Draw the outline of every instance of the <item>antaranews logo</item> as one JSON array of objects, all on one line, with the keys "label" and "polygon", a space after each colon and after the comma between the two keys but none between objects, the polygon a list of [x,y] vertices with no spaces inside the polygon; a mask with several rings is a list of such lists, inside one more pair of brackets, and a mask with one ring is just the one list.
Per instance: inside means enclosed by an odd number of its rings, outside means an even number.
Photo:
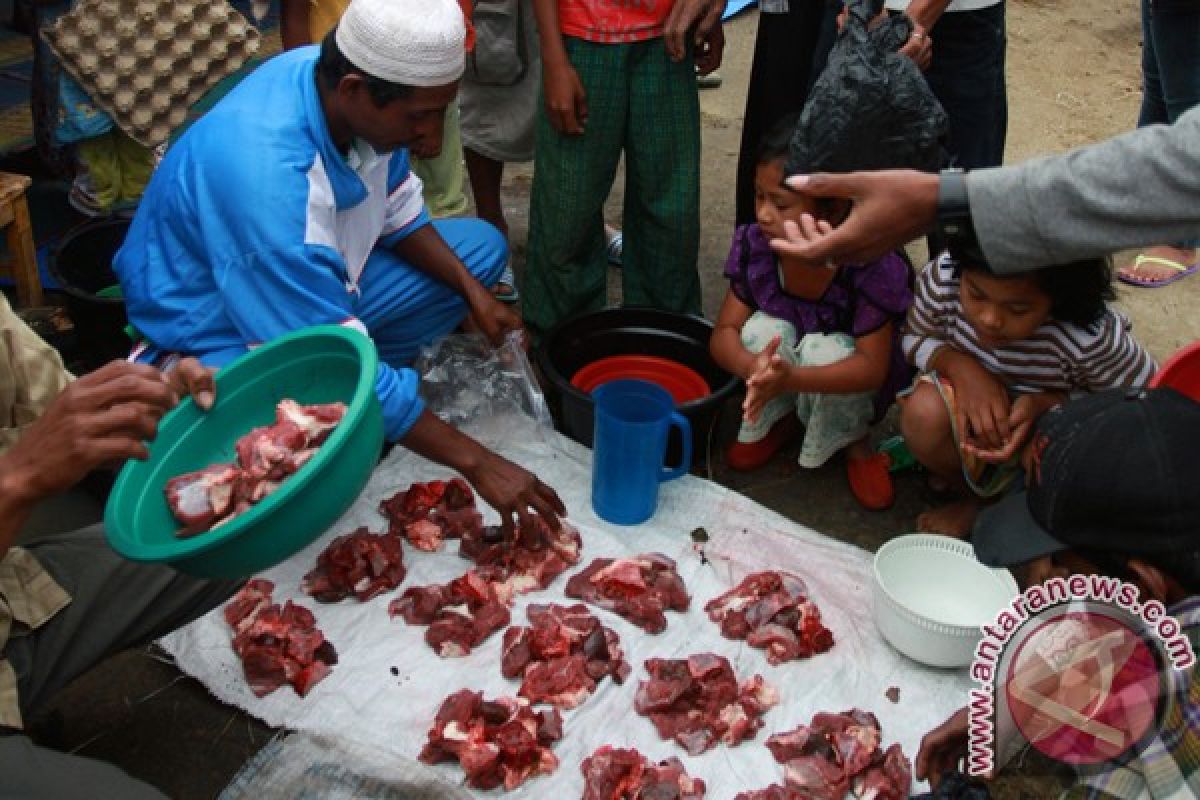
[{"label": "antaranews logo", "polygon": [[970,691],[968,773],[977,776],[990,774],[995,768],[995,718],[1001,704],[1022,736],[1046,756],[1074,765],[1115,761],[1136,747],[1156,726],[1165,689],[1165,669],[1185,670],[1195,664],[1195,655],[1179,624],[1158,601],[1140,602],[1138,587],[1112,577],[1075,575],[1051,580],[1022,592],[985,627],[970,674],[978,686]]}]

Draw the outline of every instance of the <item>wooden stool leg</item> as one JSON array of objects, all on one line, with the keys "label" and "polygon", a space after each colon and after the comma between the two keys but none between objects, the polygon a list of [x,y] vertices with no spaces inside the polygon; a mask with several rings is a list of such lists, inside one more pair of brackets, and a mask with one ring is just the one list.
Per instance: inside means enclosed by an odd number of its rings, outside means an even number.
[{"label": "wooden stool leg", "polygon": [[13,275],[16,285],[19,305],[23,307],[40,306],[44,303],[30,218],[26,198],[23,193],[12,201],[13,219],[6,232],[8,248],[13,259]]}]

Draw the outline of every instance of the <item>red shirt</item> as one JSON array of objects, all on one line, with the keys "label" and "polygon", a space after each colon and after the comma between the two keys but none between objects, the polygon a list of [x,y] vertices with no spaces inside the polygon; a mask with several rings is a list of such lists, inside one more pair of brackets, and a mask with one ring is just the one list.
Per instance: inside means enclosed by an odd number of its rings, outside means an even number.
[{"label": "red shirt", "polygon": [[560,28],[563,35],[571,36],[598,43],[613,44],[637,42],[660,37],[663,33],[663,25],[675,0],[559,0],[558,5]]}]

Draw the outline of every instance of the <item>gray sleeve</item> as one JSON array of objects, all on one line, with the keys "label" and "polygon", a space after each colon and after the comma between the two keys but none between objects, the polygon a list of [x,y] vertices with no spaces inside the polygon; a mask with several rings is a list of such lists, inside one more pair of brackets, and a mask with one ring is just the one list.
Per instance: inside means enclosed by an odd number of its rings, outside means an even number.
[{"label": "gray sleeve", "polygon": [[1175,124],[1146,127],[1092,146],[1015,166],[974,171],[967,176],[969,200],[977,236],[990,265],[1001,274],[1111,253],[1126,248],[1194,238],[1200,231],[1200,107],[1183,114]]}]

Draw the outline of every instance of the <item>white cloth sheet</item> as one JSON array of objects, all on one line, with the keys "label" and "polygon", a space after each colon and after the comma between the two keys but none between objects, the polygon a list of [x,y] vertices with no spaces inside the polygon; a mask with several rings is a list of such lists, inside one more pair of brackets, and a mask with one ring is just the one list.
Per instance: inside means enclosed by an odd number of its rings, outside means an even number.
[{"label": "white cloth sheet", "polygon": [[[557,489],[584,538],[582,567],[595,558],[659,551],[676,559],[693,601],[687,614],[668,613],[667,631],[652,636],[608,611],[592,610],[619,634],[634,673],[622,687],[606,679],[586,704],[564,715],[564,738],[555,749],[561,763],[557,772],[530,781],[510,795],[520,798],[581,796],[581,761],[602,744],[635,747],[654,760],[675,755],[708,784],[710,798],[732,798],[737,792],[782,781],[782,771],[763,744],[768,735],[808,722],[816,712],[860,708],[874,712],[882,723],[884,747],[897,740],[914,759],[921,736],[966,702],[967,674],[924,668],[892,650],[877,632],[872,619],[871,554],[811,531],[709,481],[689,476],[662,486],[658,511],[649,522],[627,529],[597,519],[590,507],[590,451],[552,432],[533,431],[509,418],[471,432]],[[314,610],[321,628],[341,657],[332,674],[301,699],[287,686],[262,699],[251,694],[230,644],[230,631],[218,609],[162,641],[182,669],[202,681],[215,696],[273,725],[364,744],[380,752],[415,758],[442,699],[461,688],[483,689],[486,697],[515,693],[519,684],[500,675],[500,632],[464,659],[437,658],[422,639],[425,630],[388,617],[386,609],[395,592],[364,603],[320,604],[300,593],[300,580],[332,538],[362,525],[381,533],[386,526],[376,511],[379,501],[414,482],[449,476],[446,470],[398,447],[376,471],[361,497],[326,536],[264,574],[276,584],[275,600],[294,599]],[[633,712],[634,695],[647,657],[679,658],[706,650],[727,656],[741,681],[759,672],[780,691],[782,702],[768,713],[758,737],[735,748],[720,746],[694,759],[657,735],[649,720]],[[832,651],[810,659],[771,667],[760,650],[723,638],[702,607],[752,569],[785,569],[803,577],[837,641]],[[452,541],[444,551],[432,555],[404,547],[408,575],[401,588],[451,580],[469,567]],[[513,611],[513,624],[526,624],[525,608],[532,603],[565,602],[565,574],[545,591],[520,597]],[[705,564],[695,551],[689,533],[702,525],[710,535]],[[462,773],[456,763],[435,768],[450,785],[462,786]],[[898,704],[891,703],[884,694],[893,685],[901,690]],[[495,513],[486,508],[485,519],[495,521]]]}]

